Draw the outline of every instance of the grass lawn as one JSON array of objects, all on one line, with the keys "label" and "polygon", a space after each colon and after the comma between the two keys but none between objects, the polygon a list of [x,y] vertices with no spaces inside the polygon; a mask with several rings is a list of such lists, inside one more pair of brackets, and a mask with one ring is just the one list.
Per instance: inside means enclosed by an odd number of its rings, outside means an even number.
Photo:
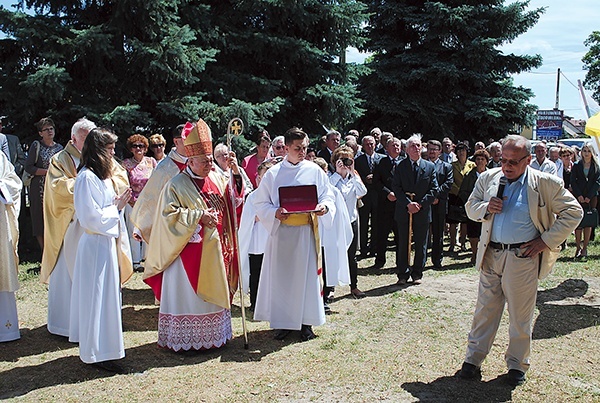
[{"label": "grass lawn", "polygon": [[0,398],[30,401],[159,401],[252,402],[279,401],[365,402],[377,401],[392,402],[503,402],[600,402],[600,241],[590,245],[588,261],[573,260],[574,249],[572,244],[564,251],[552,274],[540,283],[532,348],[532,361],[526,384],[514,389],[505,384],[504,354],[508,338],[508,319],[505,313],[494,345],[482,368],[482,382],[458,380],[455,375],[462,362],[476,298],[478,277],[467,252],[444,260],[444,269],[435,271],[428,268],[421,286],[393,287],[396,277],[389,267],[373,269],[373,258],[359,261],[359,286],[368,296],[358,301],[349,297],[349,287],[337,287],[326,325],[314,329],[318,338],[301,344],[298,334],[292,334],[284,341],[275,341],[267,323],[248,321],[249,349],[244,349],[239,306],[232,309],[234,339],[221,349],[201,352],[174,353],[156,346],[158,309],[151,292],[141,281],[139,273],[123,288],[123,324],[125,332],[126,356],[122,363],[132,371],[126,375],[113,375],[81,363],[77,346],[60,337],[50,335],[46,329],[47,286],[39,283],[36,275],[26,273],[33,263],[23,263],[20,268],[21,289],[17,292],[21,340],[0,344]]}]

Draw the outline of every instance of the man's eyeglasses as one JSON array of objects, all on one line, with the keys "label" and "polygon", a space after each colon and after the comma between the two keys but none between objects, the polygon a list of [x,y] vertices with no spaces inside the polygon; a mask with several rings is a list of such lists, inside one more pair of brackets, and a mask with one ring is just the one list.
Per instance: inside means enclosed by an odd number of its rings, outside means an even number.
[{"label": "man's eyeglasses", "polygon": [[142,149],[147,147],[143,144],[134,144],[130,147],[133,148],[135,148]]},{"label": "man's eyeglasses", "polygon": [[149,147],[154,148],[158,148],[165,147],[165,144],[164,143],[161,143],[157,144],[153,144]]},{"label": "man's eyeglasses", "polygon": [[274,146],[275,149],[279,150],[284,149],[285,146],[281,145],[277,146]]},{"label": "man's eyeglasses", "polygon": [[502,158],[500,159],[500,163],[504,165],[505,164],[512,166],[516,166],[522,161],[530,155],[526,155],[518,160],[513,160]]}]

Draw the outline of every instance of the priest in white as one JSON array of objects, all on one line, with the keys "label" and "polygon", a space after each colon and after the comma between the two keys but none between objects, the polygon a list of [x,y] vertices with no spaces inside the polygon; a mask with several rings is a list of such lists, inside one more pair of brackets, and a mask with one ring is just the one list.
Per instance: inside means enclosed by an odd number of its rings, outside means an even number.
[{"label": "priest in white", "polygon": [[[244,204],[239,227],[239,242],[241,270],[244,288],[243,293],[250,293],[250,309],[253,311],[256,305],[256,300],[263,258],[269,234],[258,218],[254,204],[256,193],[253,192],[248,195]],[[259,187],[262,178],[268,169],[275,165],[275,162],[267,160],[262,162],[257,169],[256,183]]]},{"label": "priest in white", "polygon": [[43,283],[48,283],[48,313],[47,328],[50,333],[66,337],[69,337],[70,303],[73,273],[78,243],[83,231],[75,214],[73,196],[75,181],[85,139],[90,131],[97,126],[92,122],[84,118],[77,121],[71,129],[71,139],[64,149],[51,158],[45,183],[43,204],[44,212],[44,232],[45,246],[43,252],[40,279]]},{"label": "priest in white", "polygon": [[239,277],[239,271],[235,237],[234,214],[241,213],[243,189],[241,177],[233,175],[235,182],[235,203],[239,210],[234,208],[228,183],[224,177],[211,170],[213,162],[210,129],[203,120],[199,120],[189,132],[184,131],[183,137],[188,157],[188,168],[166,183],[162,191],[154,219],[143,279],[153,290],[160,303],[158,325],[158,345],[175,351],[192,349],[198,350],[222,347],[232,337],[231,318],[231,300],[237,289]]},{"label": "priest in white", "polygon": [[[123,193],[117,196],[112,179],[114,147],[118,137],[106,129],[93,129],[86,138],[82,152],[82,168],[75,179],[74,198],[75,213],[84,231],[80,238],[75,262],[72,289],[69,337],[70,342],[79,342],[80,359],[86,364],[95,364],[99,367],[114,372],[123,372],[122,367],[112,361],[125,357],[124,350],[121,305],[121,283],[123,274],[120,274],[119,239],[124,233],[123,209],[131,196],[131,189],[127,188]],[[127,269],[131,274],[131,264],[129,260]]]},{"label": "priest in white", "polygon": [[18,219],[21,203],[20,199],[22,187],[22,182],[16,174],[13,166],[4,153],[0,152],[0,342],[12,341],[20,338],[19,327],[15,294],[19,287],[18,276],[18,259],[17,248],[19,235],[18,224]]},{"label": "priest in white", "polygon": [[[308,145],[308,136],[298,128],[292,128],[285,133],[285,147],[288,154],[281,163],[271,168],[265,175],[256,193],[255,205],[258,217],[269,232],[270,236],[267,242],[261,274],[254,319],[270,321],[270,328],[276,329],[275,338],[282,341],[292,330],[301,330],[301,340],[306,341],[316,337],[312,330],[312,326],[325,324],[325,317],[320,280],[320,246],[318,230],[317,217],[326,217],[321,222],[328,226],[332,225],[332,215],[327,213],[335,208],[333,194],[329,186],[327,177],[317,165],[304,159]],[[318,202],[315,213],[291,214],[280,206],[278,188],[282,186],[297,186],[299,185],[316,185],[318,194]]]}]

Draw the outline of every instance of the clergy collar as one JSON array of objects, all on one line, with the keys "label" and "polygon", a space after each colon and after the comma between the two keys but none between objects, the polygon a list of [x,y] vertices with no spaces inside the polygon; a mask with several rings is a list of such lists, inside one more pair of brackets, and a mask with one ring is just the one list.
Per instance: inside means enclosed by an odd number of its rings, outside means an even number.
[{"label": "clergy collar", "polygon": [[187,161],[187,157],[184,156],[178,153],[174,147],[170,152],[169,151],[168,157],[180,163],[185,164]]},{"label": "clergy collar", "polygon": [[185,171],[191,178],[198,179],[204,179],[207,177],[201,177],[197,175],[193,172],[189,166],[188,165],[185,169]]}]

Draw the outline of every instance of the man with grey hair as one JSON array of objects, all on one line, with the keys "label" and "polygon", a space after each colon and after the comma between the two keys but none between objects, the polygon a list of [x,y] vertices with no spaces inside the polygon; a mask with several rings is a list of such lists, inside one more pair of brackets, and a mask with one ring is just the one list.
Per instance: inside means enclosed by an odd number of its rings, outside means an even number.
[{"label": "man with grey hair", "polygon": [[336,170],[331,161],[331,157],[334,150],[340,146],[341,140],[341,135],[338,131],[332,130],[327,133],[326,138],[326,147],[317,153],[317,157],[323,158],[328,164],[328,170],[331,176]]},{"label": "man with grey hair", "polygon": [[355,156],[355,167],[364,183],[367,189],[367,193],[361,200],[363,205],[359,210],[359,240],[360,244],[361,258],[365,258],[369,256],[374,256],[376,251],[376,237],[375,232],[377,224],[378,197],[378,193],[373,181],[373,175],[376,167],[384,156],[375,152],[376,141],[372,136],[368,135],[362,139],[362,146],[363,152],[360,156]]},{"label": "man with grey hair", "polygon": [[286,156],[285,141],[284,136],[278,136],[273,139],[271,146],[272,152],[273,157],[280,157],[282,158]]},{"label": "man with grey hair", "polygon": [[486,149],[488,152],[490,156],[490,160],[488,164],[488,169],[494,168],[501,167],[501,157],[502,147],[501,143],[497,142],[492,142]]},{"label": "man with grey hair", "polygon": [[542,141],[535,145],[534,150],[536,157],[531,163],[531,167],[537,170],[555,175],[557,175],[557,168],[555,163],[546,158],[547,154],[547,148],[546,143]]},{"label": "man with grey hair", "polygon": [[[414,284],[421,284],[423,275],[423,271],[426,261],[427,242],[429,231],[429,224],[431,220],[431,206],[434,201],[438,186],[436,173],[434,164],[421,158],[422,144],[420,134],[413,134],[407,141],[407,157],[398,164],[394,173],[392,186],[396,199],[395,219],[398,226],[399,239],[397,252],[398,272],[398,280],[397,285],[404,285],[411,276]],[[410,266],[409,246],[409,236],[411,230],[415,254],[413,264]]]},{"label": "man with grey hair", "polygon": [[48,313],[47,328],[50,333],[67,337],[69,336],[70,301],[73,271],[78,242],[83,232],[75,214],[73,195],[74,186],[83,146],[88,133],[97,126],[85,117],[75,123],[71,130],[71,139],[64,149],[53,156],[50,161],[45,183],[43,203],[44,215],[44,234],[45,244],[43,252],[40,278],[42,282],[49,283],[48,294]]},{"label": "man with grey hair", "polygon": [[551,146],[548,152],[548,156],[549,160],[555,163],[557,170],[557,174],[562,180],[563,163],[559,156],[560,151],[560,147],[556,146]]},{"label": "man with grey hair", "polygon": [[541,174],[530,166],[531,156],[531,143],[525,137],[509,134],[502,144],[502,167],[485,171],[479,177],[465,207],[470,219],[482,223],[481,237],[478,248],[476,266],[480,272],[479,291],[465,358],[461,369],[457,374],[463,379],[481,378],[480,366],[492,347],[506,303],[509,314],[509,342],[505,357],[508,370],[507,381],[512,386],[517,386],[525,382],[525,374],[530,365],[532,325],[536,304],[538,281],[548,275],[560,252],[560,245],[577,226],[582,218],[583,212],[578,202],[557,176]]}]

